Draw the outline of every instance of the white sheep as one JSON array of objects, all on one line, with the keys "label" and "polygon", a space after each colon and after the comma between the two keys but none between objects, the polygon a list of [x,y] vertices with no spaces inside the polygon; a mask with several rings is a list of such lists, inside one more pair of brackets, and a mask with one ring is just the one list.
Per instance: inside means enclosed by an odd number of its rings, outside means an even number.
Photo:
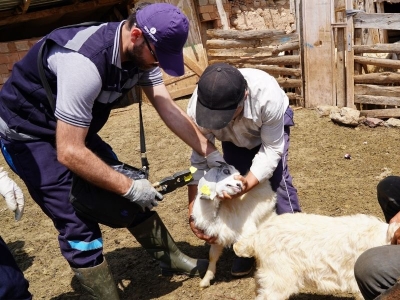
[{"label": "white sheep", "polygon": [[245,194],[234,199],[221,201],[217,196],[222,196],[222,191],[226,191],[228,194],[233,195],[241,192],[242,188],[242,182],[233,178],[240,173],[235,168],[225,163],[221,163],[221,167],[215,167],[209,170],[199,182],[198,187],[198,192],[193,204],[192,217],[197,228],[203,230],[206,235],[213,236],[217,236],[216,243],[211,245],[209,252],[209,265],[206,274],[200,282],[200,287],[208,287],[216,272],[216,264],[222,252],[224,247],[229,247],[241,237],[256,232],[258,224],[264,220],[275,214],[276,200],[276,194],[272,189],[269,181],[262,182]]},{"label": "white sheep", "polygon": [[365,251],[373,247],[389,244],[396,229],[400,227],[399,223],[388,224],[375,217],[361,214],[334,217],[302,213],[277,215],[262,224],[257,232],[236,242],[233,247],[236,255],[244,257],[256,257],[257,269],[255,273],[257,300],[279,300],[288,299],[291,295],[299,293],[303,289],[315,290],[322,294],[330,294],[343,292],[352,293],[358,299],[363,299],[357,285],[354,275],[354,265],[357,258]]}]

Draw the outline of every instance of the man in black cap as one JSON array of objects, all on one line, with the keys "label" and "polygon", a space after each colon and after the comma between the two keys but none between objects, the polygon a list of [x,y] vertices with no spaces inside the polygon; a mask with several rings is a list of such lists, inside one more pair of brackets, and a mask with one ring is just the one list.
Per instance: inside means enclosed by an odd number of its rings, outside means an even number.
[{"label": "man in black cap", "polygon": [[[188,105],[187,112],[205,136],[213,143],[217,139],[221,141],[223,156],[217,151],[212,152],[213,161],[224,161],[234,166],[240,171],[245,188],[239,196],[247,192],[261,182],[265,180],[270,180],[272,188],[277,194],[277,214],[301,212],[296,189],[293,186],[287,165],[290,129],[293,124],[293,112],[289,106],[288,98],[275,79],[263,71],[249,68],[239,69],[224,63],[218,63],[208,67],[202,75]],[[195,179],[188,188],[189,204],[189,214],[191,213],[193,201],[197,191],[197,183],[210,166],[202,155],[193,150],[191,158],[192,166],[196,167]],[[236,257],[233,263],[231,272],[233,276],[241,277],[250,273],[254,264],[254,259]],[[190,222],[193,232],[200,238],[210,243],[214,241],[215,237],[206,236]],[[227,194],[224,199],[232,199]]]},{"label": "man in black cap", "polygon": [[[400,228],[394,234],[390,245],[381,246],[369,249],[362,254],[357,260],[354,269],[355,276],[359,288],[363,296],[367,300],[389,300],[400,299]],[[400,176],[389,176],[379,182],[377,186],[377,198],[384,215],[386,222],[390,223],[395,222],[400,223]]]}]

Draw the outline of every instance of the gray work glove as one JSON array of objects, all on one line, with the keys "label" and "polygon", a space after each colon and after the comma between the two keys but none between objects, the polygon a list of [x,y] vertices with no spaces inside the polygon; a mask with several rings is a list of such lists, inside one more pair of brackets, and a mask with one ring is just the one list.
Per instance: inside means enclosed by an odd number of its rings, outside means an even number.
[{"label": "gray work glove", "polygon": [[147,179],[138,179],[134,180],[130,188],[127,193],[122,196],[139,205],[144,209],[147,208],[151,210],[153,207],[158,205],[157,199],[162,200],[164,196],[157,191]]},{"label": "gray work glove", "polygon": [[209,168],[211,168],[215,167],[220,166],[220,163],[218,162],[225,162],[225,161],[221,153],[217,150],[215,150],[215,151],[211,153],[207,156],[206,157],[207,164]]},{"label": "gray work glove", "polygon": [[15,213],[15,220],[18,221],[20,220],[23,214],[25,204],[23,192],[20,188],[12,179],[8,177],[8,173],[0,167],[0,193],[5,199],[7,205],[9,209]]}]

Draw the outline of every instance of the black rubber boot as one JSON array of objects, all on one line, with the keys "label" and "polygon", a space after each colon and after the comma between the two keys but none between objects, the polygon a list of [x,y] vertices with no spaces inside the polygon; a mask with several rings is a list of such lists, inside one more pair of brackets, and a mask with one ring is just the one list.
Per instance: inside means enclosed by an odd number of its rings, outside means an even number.
[{"label": "black rubber boot", "polygon": [[249,257],[239,257],[235,255],[232,265],[231,271],[231,275],[238,278],[246,276],[250,274],[253,270],[255,262],[255,260],[253,257],[247,258]]},{"label": "black rubber boot", "polygon": [[156,212],[152,211],[150,217],[137,225],[128,229],[136,239],[146,250],[152,257],[159,261],[162,273],[162,275],[167,276],[175,274],[184,274],[191,277],[204,276],[208,266],[208,260],[204,259],[195,259],[188,256],[181,252],[178,248],[170,234],[160,218]]},{"label": "black rubber boot", "polygon": [[82,285],[89,293],[92,299],[101,300],[119,300],[118,290],[115,284],[108,266],[108,265],[105,259],[102,263],[94,267],[86,268],[72,268],[76,276]]}]

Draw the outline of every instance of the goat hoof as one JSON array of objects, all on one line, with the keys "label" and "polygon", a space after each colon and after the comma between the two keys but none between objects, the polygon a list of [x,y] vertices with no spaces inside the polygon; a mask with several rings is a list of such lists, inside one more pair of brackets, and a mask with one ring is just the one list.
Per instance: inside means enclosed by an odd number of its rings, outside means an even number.
[{"label": "goat hoof", "polygon": [[201,288],[206,288],[210,286],[210,281],[204,280],[202,280],[199,285]]}]

